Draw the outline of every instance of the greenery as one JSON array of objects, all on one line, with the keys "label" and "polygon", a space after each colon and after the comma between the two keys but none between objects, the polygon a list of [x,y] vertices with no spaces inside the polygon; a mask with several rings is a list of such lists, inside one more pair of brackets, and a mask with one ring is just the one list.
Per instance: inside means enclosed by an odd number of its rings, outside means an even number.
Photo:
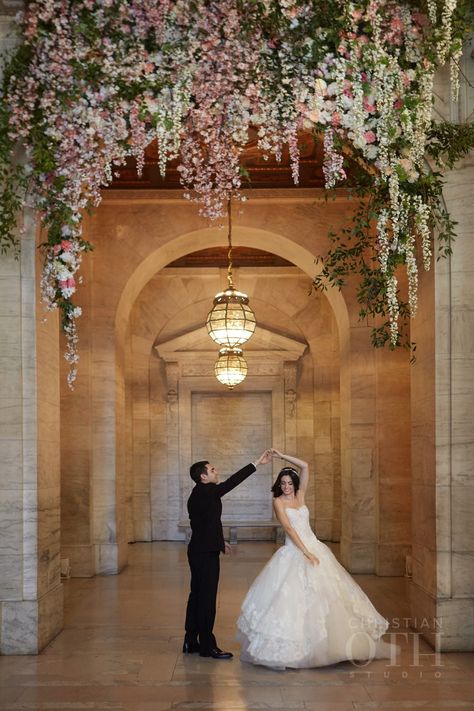
[{"label": "greenery", "polygon": [[[411,314],[409,305],[405,297],[398,291],[400,327],[396,343],[392,342],[390,335],[390,321],[387,317],[387,283],[380,269],[379,255],[374,237],[375,229],[374,225],[381,207],[389,202],[388,189],[380,182],[374,192],[371,174],[364,169],[363,162],[358,161],[359,170],[356,179],[357,185],[352,191],[359,201],[350,224],[337,233],[330,232],[329,237],[332,246],[324,256],[320,256],[318,261],[322,269],[313,281],[314,290],[325,291],[330,286],[340,290],[346,285],[349,277],[358,277],[357,300],[360,305],[359,318],[375,324],[371,331],[371,342],[377,348],[387,346],[392,350],[398,347],[407,348],[413,353],[417,345],[410,340],[409,318]],[[428,136],[427,155],[433,165],[415,182],[406,184],[406,189],[422,195],[431,208],[431,220],[430,227],[437,244],[437,258],[448,257],[452,252],[456,224],[442,205],[442,191],[445,180],[441,170],[454,167],[457,161],[474,151],[474,124],[455,124],[443,121],[432,123]],[[405,255],[398,254],[399,264],[405,264]]]}]

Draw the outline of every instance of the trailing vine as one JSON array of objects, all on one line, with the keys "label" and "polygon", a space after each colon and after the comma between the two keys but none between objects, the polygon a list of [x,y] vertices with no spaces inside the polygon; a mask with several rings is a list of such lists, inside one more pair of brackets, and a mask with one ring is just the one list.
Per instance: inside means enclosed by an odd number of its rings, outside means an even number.
[{"label": "trailing vine", "polygon": [[[371,341],[375,348],[387,346],[392,349],[402,346],[414,352],[416,345],[410,339],[409,320],[413,313],[409,303],[403,298],[401,289],[397,289],[399,327],[396,340],[392,338],[392,328],[387,307],[387,281],[381,269],[378,242],[374,237],[377,218],[389,200],[388,192],[381,189],[374,192],[371,177],[360,167],[354,192],[359,201],[350,225],[344,227],[338,232],[329,232],[331,246],[326,254],[318,259],[322,269],[313,281],[314,290],[325,291],[329,286],[342,289],[350,276],[358,276],[357,300],[360,305],[359,318],[376,324],[371,329]],[[424,203],[430,207],[428,226],[431,235],[436,235],[437,249],[436,258],[448,257],[452,252],[456,224],[442,205],[443,174],[434,168],[453,168],[457,161],[470,154],[474,149],[474,123],[457,125],[446,122],[433,122],[429,131],[426,146],[426,156],[433,162],[432,169],[427,168],[416,182],[406,184],[405,189],[411,195],[421,195]],[[406,264],[406,256],[404,252],[397,251],[392,258],[393,269]],[[407,234],[400,235],[402,240],[407,240],[410,231],[416,229],[416,225],[408,223]]]}]

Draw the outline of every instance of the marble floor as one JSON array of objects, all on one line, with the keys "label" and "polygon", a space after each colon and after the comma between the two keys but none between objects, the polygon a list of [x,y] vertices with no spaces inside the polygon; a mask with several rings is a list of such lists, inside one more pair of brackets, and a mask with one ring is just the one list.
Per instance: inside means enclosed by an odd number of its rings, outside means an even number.
[{"label": "marble floor", "polygon": [[[222,559],[219,605],[216,631],[220,646],[237,654],[230,662],[181,655],[183,613],[187,596],[188,576],[185,545],[178,543],[131,544],[129,567],[119,576],[65,581],[65,626],[63,631],[38,657],[0,657],[0,707],[2,711],[18,709],[139,711],[256,709],[326,711],[371,711],[416,709],[422,711],[472,711],[474,707],[474,654],[435,654],[413,633],[397,637],[402,650],[394,665],[388,660],[374,661],[362,669],[347,663],[321,669],[279,672],[240,663],[234,633],[240,603],[250,583],[275,548],[272,543],[239,543],[231,556]],[[392,630],[406,632],[408,611],[405,579],[357,576],[358,581],[382,613],[392,621]]]}]

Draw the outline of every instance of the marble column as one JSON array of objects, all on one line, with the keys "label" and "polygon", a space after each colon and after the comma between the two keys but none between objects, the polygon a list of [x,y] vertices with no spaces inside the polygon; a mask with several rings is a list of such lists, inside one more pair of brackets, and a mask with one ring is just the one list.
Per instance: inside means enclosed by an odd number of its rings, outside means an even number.
[{"label": "marble column", "polygon": [[149,372],[150,368],[150,345],[148,339],[133,335],[133,367],[130,374],[131,379],[132,446],[133,518],[134,525],[133,540],[138,541],[152,541],[152,535],[150,460],[151,432],[150,407],[151,409]]},{"label": "marble column", "polygon": [[314,303],[311,321],[314,329],[308,342],[312,356],[313,372],[314,438],[313,436],[314,470],[315,529],[319,538],[330,541],[339,541],[341,532],[341,461],[340,436],[340,358],[337,326],[333,315],[323,295],[319,293],[313,295],[312,299]]},{"label": "marble column", "polygon": [[411,368],[409,352],[403,348],[392,351],[385,348],[376,351],[375,357],[376,365],[376,449],[374,459],[376,482],[376,506],[377,528],[376,563],[375,571],[377,575],[397,576],[405,574],[407,557],[411,552],[411,473],[410,384]]},{"label": "marble column", "polygon": [[376,484],[375,476],[376,422],[375,354],[370,342],[369,327],[360,323],[350,327],[348,333],[342,334],[341,361],[341,481],[342,493],[341,516],[341,552],[343,564],[353,573],[372,573],[375,569],[376,539],[376,515],[375,506]]},{"label": "marble column", "polygon": [[0,654],[36,654],[62,629],[63,591],[60,579],[59,520],[59,330],[57,313],[49,314],[46,320],[39,298],[38,287],[41,265],[36,243],[36,231],[33,216],[27,212],[24,217],[25,233],[22,239],[20,259],[15,260],[12,253],[0,257],[0,411],[1,415],[0,456],[2,463],[0,502]]},{"label": "marble column", "polygon": [[[95,575],[95,561],[92,524],[92,485],[91,481],[92,461],[91,445],[92,441],[91,394],[91,335],[92,325],[90,319],[82,317],[78,322],[80,357],[78,368],[78,374],[73,391],[68,387],[66,379],[68,370],[68,363],[61,358],[61,557],[68,560],[71,577],[89,577]],[[88,314],[91,307],[90,285],[91,281],[91,260],[85,259],[81,268],[81,273],[84,283],[75,295],[75,301],[82,309],[84,314]]]},{"label": "marble column", "polygon": [[[418,342],[419,364],[413,371],[412,384],[413,547],[413,577],[411,589],[412,616],[414,623],[433,645],[442,650],[474,650],[474,538],[472,523],[472,513],[474,506],[474,481],[472,471],[474,448],[472,413],[474,409],[474,271],[473,267],[474,207],[472,188],[474,181],[474,161],[467,159],[448,177],[445,193],[447,206],[452,216],[458,223],[456,230],[457,236],[451,259],[438,261],[432,272],[423,276],[421,282],[421,310],[414,331],[414,339]],[[420,623],[425,617],[429,622],[429,629]]]},{"label": "marble column", "polygon": [[[439,650],[474,650],[474,536],[472,522],[474,503],[474,481],[472,467],[474,448],[472,417],[474,409],[474,247],[474,154],[459,161],[455,169],[447,174],[443,195],[445,206],[457,224],[452,257],[435,262],[431,272],[420,274],[420,311],[413,323],[413,338],[417,343],[417,367],[412,370],[413,570],[411,589],[411,615],[414,626]],[[450,100],[449,71],[440,72],[437,77],[435,115],[454,121],[467,122],[474,109],[474,43],[473,39],[466,45],[461,64],[462,72],[459,102],[455,104]]]}]

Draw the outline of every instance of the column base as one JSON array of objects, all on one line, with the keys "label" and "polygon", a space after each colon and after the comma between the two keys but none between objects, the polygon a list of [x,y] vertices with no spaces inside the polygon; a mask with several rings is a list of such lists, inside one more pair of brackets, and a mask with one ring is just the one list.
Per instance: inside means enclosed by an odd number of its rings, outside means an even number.
[{"label": "column base", "polygon": [[61,558],[68,558],[71,572],[70,575],[72,578],[93,577],[95,573],[94,547],[90,544],[85,544],[83,545],[61,545]]},{"label": "column base", "polygon": [[411,544],[378,544],[376,550],[376,564],[375,571],[377,576],[404,576],[406,573],[406,557],[411,554]]},{"label": "column base", "polygon": [[0,604],[1,615],[0,642],[0,654],[5,655],[36,655],[63,629],[63,586],[59,585],[38,600],[14,601],[5,601]]},{"label": "column base", "polygon": [[98,544],[94,545],[95,555],[95,574],[100,575],[115,575],[120,573],[126,566],[128,562],[128,543]]},{"label": "column base", "polygon": [[433,648],[441,652],[458,652],[474,651],[474,598],[455,598],[435,599],[415,583],[411,581],[410,588],[410,604],[412,625]]},{"label": "column base", "polygon": [[351,574],[374,574],[375,570],[375,544],[372,542],[356,542],[341,538],[340,547],[342,564]]}]

